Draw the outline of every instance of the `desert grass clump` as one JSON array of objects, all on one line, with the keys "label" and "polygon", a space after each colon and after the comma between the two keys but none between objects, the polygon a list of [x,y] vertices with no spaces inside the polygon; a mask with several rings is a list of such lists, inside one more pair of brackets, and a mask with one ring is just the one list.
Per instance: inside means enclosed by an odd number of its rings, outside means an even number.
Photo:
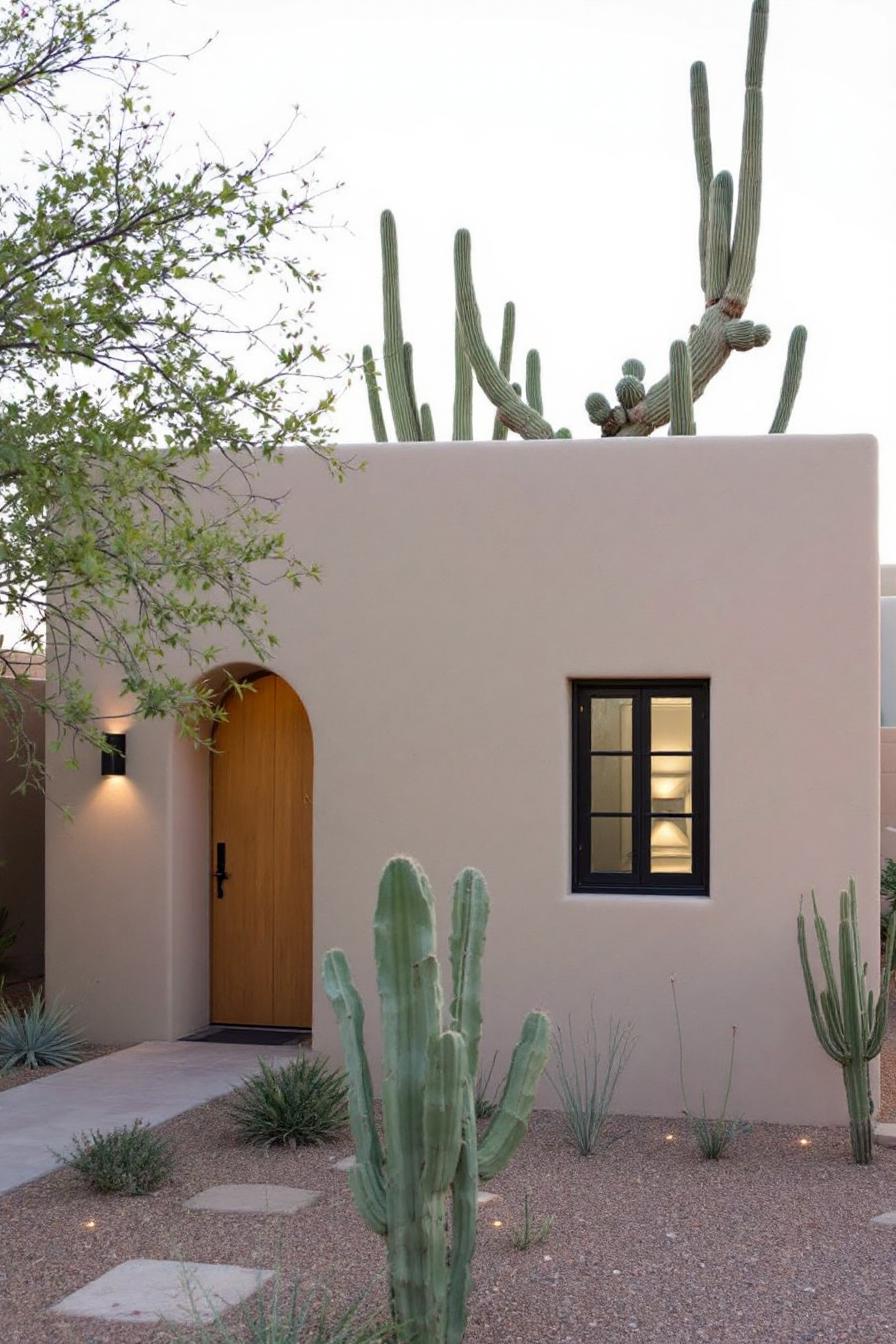
[{"label": "desert grass clump", "polygon": [[487,1070],[480,1066],[476,1078],[474,1089],[474,1099],[476,1120],[490,1120],[496,1111],[498,1104],[494,1093],[500,1094],[503,1089],[500,1084],[492,1089],[492,1078],[499,1052],[495,1052]]},{"label": "desert grass clump", "polygon": [[281,1273],[276,1272],[270,1291],[259,1293],[235,1310],[227,1310],[227,1321],[217,1311],[211,1323],[202,1321],[195,1290],[188,1279],[186,1285],[192,1304],[195,1321],[188,1336],[179,1336],[177,1344],[250,1344],[393,1344],[395,1337],[393,1326],[380,1320],[357,1300],[344,1309],[335,1308],[327,1294],[312,1290],[304,1291],[296,1281],[288,1287]]},{"label": "desert grass clump", "polygon": [[173,1164],[173,1158],[169,1144],[142,1121],[137,1119],[131,1126],[122,1126],[106,1132],[94,1131],[75,1136],[70,1153],[61,1155],[65,1165],[79,1173],[96,1192],[136,1196],[148,1194],[157,1189],[169,1179]]},{"label": "desert grass clump", "polygon": [[0,1000],[0,1075],[15,1068],[64,1067],[78,1062],[82,1056],[83,1043],[70,1026],[73,1009],[45,1002],[42,991],[32,992],[30,1002],[19,1005]]},{"label": "desert grass clump", "polygon": [[671,981],[674,1011],[679,1049],[679,1073],[684,1115],[699,1152],[706,1160],[717,1160],[724,1156],[729,1147],[741,1136],[750,1130],[750,1124],[741,1117],[731,1118],[727,1113],[733,1079],[736,1039],[736,1026],[731,1027],[731,1046],[725,1088],[721,1108],[717,1115],[711,1116],[707,1114],[705,1093],[701,1093],[701,1113],[695,1113],[688,1107],[684,1075],[683,1039],[674,976]]},{"label": "desert grass clump", "polygon": [[281,1145],[292,1147],[323,1144],[341,1131],[348,1120],[348,1088],[346,1074],[340,1069],[331,1068],[326,1060],[312,1057],[303,1051],[296,1060],[276,1068],[259,1059],[259,1073],[245,1079],[229,1100],[228,1110],[245,1142],[266,1147]]},{"label": "desert grass clump", "polygon": [[533,1246],[541,1244],[546,1241],[552,1229],[554,1218],[550,1216],[540,1219],[536,1219],[530,1216],[528,1192],[524,1196],[524,1215],[522,1225],[511,1230],[511,1241],[514,1248],[523,1252]]},{"label": "desert grass clump", "polygon": [[606,1058],[604,1059],[600,1045],[594,1005],[592,1000],[589,1023],[582,1043],[578,1042],[574,1032],[571,1014],[568,1020],[566,1037],[560,1027],[556,1028],[554,1044],[554,1066],[546,1075],[562,1105],[568,1129],[581,1155],[590,1157],[602,1143],[616,1087],[636,1043],[631,1024],[623,1024],[611,1018],[609,1023]]}]

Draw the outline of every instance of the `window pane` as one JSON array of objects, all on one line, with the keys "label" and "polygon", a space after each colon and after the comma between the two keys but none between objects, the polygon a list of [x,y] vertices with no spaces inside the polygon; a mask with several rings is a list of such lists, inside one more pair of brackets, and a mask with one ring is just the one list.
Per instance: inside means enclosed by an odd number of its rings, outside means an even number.
[{"label": "window pane", "polygon": [[692,748],[692,701],[689,697],[651,697],[651,751],[671,751],[690,752]]},{"label": "window pane", "polygon": [[632,697],[592,697],[591,702],[591,751],[623,751],[632,749]]},{"label": "window pane", "polygon": [[683,813],[692,811],[692,758],[688,756],[670,756],[660,755],[651,757],[651,799],[650,810],[654,813]]},{"label": "window pane", "polygon": [[630,817],[618,818],[594,817],[591,821],[591,847],[590,866],[593,873],[630,873],[632,869],[632,821]]},{"label": "window pane", "polygon": [[651,836],[650,869],[652,873],[692,873],[692,822],[690,818],[679,818],[665,817],[651,821]]},{"label": "window pane", "polygon": [[591,761],[591,801],[590,812],[616,812],[629,813],[632,809],[632,777],[633,769],[631,756],[592,756]]}]

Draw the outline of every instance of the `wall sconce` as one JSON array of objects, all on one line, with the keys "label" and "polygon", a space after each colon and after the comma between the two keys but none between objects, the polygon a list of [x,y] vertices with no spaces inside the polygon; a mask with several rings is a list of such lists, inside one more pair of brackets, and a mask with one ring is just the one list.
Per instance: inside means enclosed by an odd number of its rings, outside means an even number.
[{"label": "wall sconce", "polygon": [[126,733],[104,733],[104,746],[101,753],[101,776],[126,776]]}]

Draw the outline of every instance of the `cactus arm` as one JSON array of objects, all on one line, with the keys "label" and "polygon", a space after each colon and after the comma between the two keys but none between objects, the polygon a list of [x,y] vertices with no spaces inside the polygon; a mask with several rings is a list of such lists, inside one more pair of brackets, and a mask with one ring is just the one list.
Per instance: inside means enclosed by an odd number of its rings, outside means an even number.
[{"label": "cactus arm", "polygon": [[605,425],[611,414],[610,403],[602,393],[593,392],[586,397],[585,408],[591,422],[600,426]]},{"label": "cactus arm", "polygon": [[722,171],[713,178],[709,194],[709,213],[706,246],[706,303],[715,303],[722,297],[728,278],[730,259],[732,209],[733,205],[733,179],[728,171]]},{"label": "cactus arm", "polygon": [[420,416],[422,440],[428,442],[434,442],[436,437],[431,409],[428,403],[422,403],[420,407]]},{"label": "cactus arm", "polygon": [[779,400],[769,433],[774,434],[785,433],[788,427],[794,404],[800,386],[807,338],[807,330],[803,325],[799,325],[793,328],[789,341],[784,373]]},{"label": "cactus arm", "polygon": [[821,993],[821,1003],[824,1014],[834,1038],[841,1043],[841,1049],[845,1053],[848,1048],[840,991],[837,984],[826,924],[819,913],[813,891],[812,896],[814,916],[814,924],[822,968],[825,979],[826,987]]},{"label": "cactus arm", "polygon": [[526,364],[526,399],[529,405],[540,414],[543,414],[543,404],[541,382],[541,370],[540,355],[537,349],[532,349],[527,353]]},{"label": "cactus arm", "polygon": [[478,1070],[482,1021],[481,1004],[481,964],[489,911],[489,899],[485,881],[478,869],[466,868],[458,876],[454,885],[452,908],[452,929],[450,945],[453,991],[451,1010],[452,1028],[463,1036],[467,1052],[468,1078],[475,1080]]},{"label": "cactus arm", "polygon": [[686,342],[679,340],[673,342],[670,348],[670,404],[671,410],[670,433],[674,435],[694,435],[696,431],[693,413],[693,391],[690,353]]},{"label": "cactus arm", "polygon": [[535,1098],[536,1089],[550,1052],[550,1024],[545,1014],[533,1011],[525,1020],[520,1039],[515,1048],[501,1098],[494,1115],[479,1145],[478,1169],[480,1178],[486,1180],[503,1170],[524,1136]]},{"label": "cactus arm", "polygon": [[325,955],[323,963],[323,980],[325,991],[336,1013],[342,1048],[349,1079],[349,1116],[356,1157],[356,1166],[350,1173],[350,1185],[357,1206],[368,1226],[381,1235],[386,1232],[382,1150],[373,1117],[373,1093],[363,1035],[364,1012],[363,1004],[354,985],[346,957],[340,949],[333,949]]},{"label": "cactus arm", "polygon": [[470,235],[466,229],[459,229],[455,237],[454,253],[456,308],[462,332],[463,342],[479,385],[497,410],[502,421],[507,427],[527,439],[547,439],[553,437],[552,427],[540,414],[526,404],[514,390],[494,359],[484,337],[479,309],[473,284],[470,251]]},{"label": "cactus arm", "polygon": [[472,410],[473,383],[472,378],[472,368],[464,346],[459,321],[455,318],[455,387],[453,413],[453,441],[468,441],[473,439]]},{"label": "cactus arm", "polygon": [[387,391],[398,441],[409,442],[419,439],[418,427],[406,379],[405,354],[400,301],[397,238],[394,216],[390,210],[384,210],[380,218],[383,284],[384,344],[384,362]]},{"label": "cactus arm", "polygon": [[365,345],[362,352],[363,370],[375,442],[386,442],[388,438],[388,433],[383,414],[372,349],[369,345]]},{"label": "cactus arm", "polygon": [[452,1246],[446,1308],[446,1344],[461,1344],[466,1326],[466,1305],[470,1284],[470,1264],[475,1247],[478,1185],[476,1120],[472,1085],[469,1076],[465,1083],[465,1092],[461,1150],[452,1188]]},{"label": "cactus arm", "polygon": [[769,0],[753,0],[748,42],[741,160],[729,275],[723,299],[723,307],[731,317],[740,317],[746,305],[754,276],[761,212],[763,100],[762,89],[764,57],[767,34]]},{"label": "cactus arm", "polygon": [[800,909],[797,923],[798,945],[801,964],[813,1026],[819,1041],[826,1053],[839,1063],[844,1064],[846,1057],[845,1041],[832,1031],[830,1022],[821,1010],[815,986],[808,954],[805,917]]},{"label": "cactus arm", "polygon": [[413,363],[413,348],[410,342],[404,342],[403,349],[403,357],[405,377],[405,383],[412,413],[414,430],[414,437],[413,441],[418,442],[422,441],[422,431],[415,393]]},{"label": "cactus arm", "polygon": [[880,992],[874,1017],[874,1024],[866,1053],[866,1059],[874,1058],[880,1052],[887,1029],[888,1014],[889,989],[896,961],[896,913],[891,913],[888,920],[886,941],[881,970]]},{"label": "cactus arm", "polygon": [[[510,379],[515,328],[515,304],[509,300],[505,305],[503,314],[502,333],[499,357],[499,369],[506,380]],[[503,424],[498,415],[495,416],[492,438],[496,441],[502,441],[507,439],[507,426]]]},{"label": "cactus arm", "polygon": [[710,185],[713,177],[709,98],[706,66],[701,60],[692,64],[690,71],[690,90],[693,142],[700,202],[700,215],[698,241],[701,289],[706,293],[706,247],[708,224]]},{"label": "cactus arm", "polygon": [[423,1094],[423,1128],[424,1162],[422,1176],[423,1193],[427,1195],[443,1192],[451,1185],[459,1160],[462,1136],[464,1085],[466,1078],[466,1047],[462,1036],[456,1031],[447,1031],[431,1038]]}]

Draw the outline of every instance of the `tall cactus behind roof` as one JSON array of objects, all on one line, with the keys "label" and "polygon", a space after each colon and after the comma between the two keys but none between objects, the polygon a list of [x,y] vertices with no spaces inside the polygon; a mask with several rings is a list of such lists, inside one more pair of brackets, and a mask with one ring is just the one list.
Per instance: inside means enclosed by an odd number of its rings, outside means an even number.
[{"label": "tall cactus behind roof", "polygon": [[896,960],[896,913],[890,916],[881,970],[880,991],[876,1007],[873,994],[866,984],[867,964],[862,962],[858,925],[855,880],[850,879],[847,890],[841,892],[838,946],[840,979],[837,984],[826,923],[818,911],[814,891],[812,897],[814,923],[825,987],[817,995],[808,954],[805,921],[801,905],[797,924],[799,952],[812,1021],[819,1041],[826,1053],[841,1066],[846,1090],[853,1158],[857,1164],[871,1163],[873,1155],[871,1116],[872,1107],[868,1063],[880,1053],[887,1026],[889,987]]},{"label": "tall cactus behind roof", "polygon": [[[478,1180],[501,1172],[523,1137],[550,1046],[550,1024],[542,1013],[530,1013],[525,1021],[497,1109],[483,1137],[477,1138],[474,1095],[481,1030],[481,963],[489,905],[484,878],[474,869],[464,869],[455,881],[450,948],[453,990],[446,1027],[436,947],[433,897],[426,876],[412,859],[391,859],[382,874],[374,923],[374,940],[383,1034],[383,1145],[375,1125],[370,1073],[363,1038],[364,1011],[344,954],[336,948],[324,956],[324,988],[336,1012],[349,1080],[350,1119],[357,1163],[349,1173],[352,1194],[366,1224],[387,1239],[393,1315],[401,1344],[460,1344],[465,1329],[470,1260],[474,1251]],[[446,1232],[446,1197],[451,1192],[452,1242],[449,1255]]]},{"label": "tall cactus behind roof", "polygon": [[[742,351],[766,344],[770,336],[768,327],[743,319],[755,272],[762,194],[763,78],[770,0],[752,0],[746,67],[741,154],[736,196],[731,173],[714,171],[707,74],[704,64],[698,61],[691,67],[690,84],[693,141],[699,196],[698,254],[705,309],[687,339],[691,365],[693,400],[698,399],[712,378],[721,370],[733,350]],[[502,357],[496,361],[483,333],[473,280],[469,232],[461,229],[455,237],[455,305],[463,342],[477,381],[497,410],[493,438],[505,438],[508,428],[527,440],[568,436],[567,430],[555,430],[543,411],[540,394],[524,400],[511,379],[509,365]],[[625,370],[614,405],[600,392],[591,393],[584,404],[590,420],[601,427],[602,436],[647,436],[671,421],[672,392],[668,373],[648,388],[635,386],[639,380]],[[797,326],[792,333],[779,403],[770,432],[785,432],[800,379],[805,346],[805,329]]]}]

